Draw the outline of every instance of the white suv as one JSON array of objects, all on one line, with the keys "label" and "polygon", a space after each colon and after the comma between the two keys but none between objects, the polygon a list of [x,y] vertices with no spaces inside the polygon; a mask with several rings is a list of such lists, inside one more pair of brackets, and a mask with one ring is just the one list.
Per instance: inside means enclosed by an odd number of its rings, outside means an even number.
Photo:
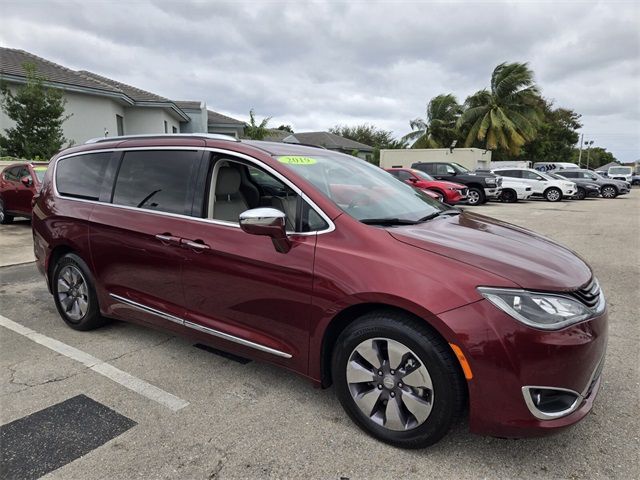
[{"label": "white suv", "polygon": [[542,172],[526,168],[499,168],[491,170],[492,172],[506,178],[512,178],[531,187],[533,197],[543,197],[548,201],[552,202],[561,201],[563,197],[571,197],[576,194],[577,190],[576,184],[572,182],[559,180],[553,178]]},{"label": "white suv", "polygon": [[532,187],[522,182],[521,180],[508,177],[502,177],[502,190],[500,198],[503,202],[512,203],[516,202],[519,200],[526,200],[530,198],[532,194]]}]

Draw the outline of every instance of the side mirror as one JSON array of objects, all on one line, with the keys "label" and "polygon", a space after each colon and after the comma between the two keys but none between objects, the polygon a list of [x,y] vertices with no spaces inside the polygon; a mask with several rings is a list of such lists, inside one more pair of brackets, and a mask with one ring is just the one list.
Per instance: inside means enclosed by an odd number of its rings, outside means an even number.
[{"label": "side mirror", "polygon": [[21,183],[27,187],[28,187],[32,186],[33,182],[32,178],[29,176],[25,176],[21,178]]},{"label": "side mirror", "polygon": [[262,235],[271,237],[273,244],[276,250],[281,253],[287,253],[291,248],[291,243],[286,234],[286,215],[279,210],[272,208],[256,208],[245,211],[239,215],[239,223],[242,230],[248,234],[257,235]]}]

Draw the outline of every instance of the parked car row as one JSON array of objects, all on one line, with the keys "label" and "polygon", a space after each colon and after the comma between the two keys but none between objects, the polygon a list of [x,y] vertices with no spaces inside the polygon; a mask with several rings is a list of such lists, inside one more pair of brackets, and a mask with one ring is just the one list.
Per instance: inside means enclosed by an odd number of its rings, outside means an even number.
[{"label": "parked car row", "polygon": [[626,181],[603,177],[593,171],[584,169],[560,169],[553,173],[525,168],[496,168],[492,170],[479,170],[472,172],[455,163],[437,163],[416,163],[410,168],[391,168],[386,170],[400,180],[424,191],[434,191],[442,195],[444,202],[453,205],[459,204],[478,205],[492,199],[508,202],[515,202],[532,198],[543,198],[551,202],[557,202],[566,199],[576,199],[581,200],[591,197],[613,198],[629,193],[632,184]]}]

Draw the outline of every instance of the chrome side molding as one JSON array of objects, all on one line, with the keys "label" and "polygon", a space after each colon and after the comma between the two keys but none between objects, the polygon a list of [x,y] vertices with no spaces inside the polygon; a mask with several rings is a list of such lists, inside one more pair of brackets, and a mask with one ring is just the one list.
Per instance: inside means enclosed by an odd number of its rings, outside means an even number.
[{"label": "chrome side molding", "polygon": [[108,295],[118,302],[137,309],[146,313],[152,314],[169,321],[225,340],[268,353],[284,358],[292,358],[291,354],[284,352],[232,335],[189,321],[147,306],[115,294],[111,293]]}]

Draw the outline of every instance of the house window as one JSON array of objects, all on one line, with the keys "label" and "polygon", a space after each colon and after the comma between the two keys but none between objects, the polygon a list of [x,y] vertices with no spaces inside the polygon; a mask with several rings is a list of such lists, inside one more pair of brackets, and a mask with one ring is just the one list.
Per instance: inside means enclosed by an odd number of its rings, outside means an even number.
[{"label": "house window", "polygon": [[178,133],[178,129],[174,126],[172,126],[172,132],[173,134],[177,134]]},{"label": "house window", "polygon": [[166,120],[164,122],[164,133],[168,133],[168,124]]},{"label": "house window", "polygon": [[116,113],[117,134],[119,136],[123,136],[124,134],[124,129],[123,118],[121,115],[117,115]]}]

